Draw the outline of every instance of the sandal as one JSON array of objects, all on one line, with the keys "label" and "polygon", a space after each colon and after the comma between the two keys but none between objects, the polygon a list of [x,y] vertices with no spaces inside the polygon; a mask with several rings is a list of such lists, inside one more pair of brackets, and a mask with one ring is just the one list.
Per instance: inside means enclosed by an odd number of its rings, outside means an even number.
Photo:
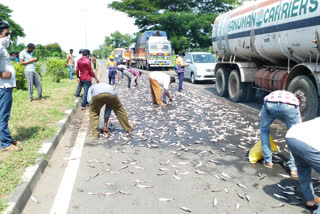
[{"label": "sandal", "polygon": [[271,162],[264,162],[264,164],[263,165],[267,168],[271,168],[269,169],[273,168],[273,163]]},{"label": "sandal", "polygon": [[20,148],[12,144],[11,145],[2,149],[2,151],[7,152],[8,151],[9,152],[16,151],[20,151],[23,149],[21,148]]}]

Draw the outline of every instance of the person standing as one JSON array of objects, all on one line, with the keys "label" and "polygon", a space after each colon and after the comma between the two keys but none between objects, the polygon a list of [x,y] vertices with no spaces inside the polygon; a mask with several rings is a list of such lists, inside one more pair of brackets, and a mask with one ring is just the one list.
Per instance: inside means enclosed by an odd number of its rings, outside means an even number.
[{"label": "person standing", "polygon": [[[320,137],[320,132],[317,130],[320,125],[320,117],[317,118],[309,121],[296,124],[291,127],[288,131],[286,135],[286,140],[288,147],[295,159],[295,162],[298,170],[299,182],[300,188],[306,203],[305,206],[309,209],[317,209],[318,205],[320,202],[320,198],[314,194],[312,179],[312,169],[313,169],[320,174],[320,145],[319,141]],[[319,207],[316,213],[320,214],[320,209]]]},{"label": "person standing", "polygon": [[25,75],[27,82],[30,101],[31,102],[33,102],[33,85],[37,88],[38,96],[39,100],[43,100],[42,95],[42,85],[41,81],[40,76],[37,72],[36,66],[35,64],[38,60],[38,58],[34,58],[33,56],[33,52],[35,48],[34,44],[30,42],[27,46],[27,48],[20,52],[19,59],[20,57],[20,65],[25,65]]},{"label": "person standing", "polygon": [[[164,73],[160,72],[152,72],[149,76],[150,86],[152,97],[153,103],[156,104],[163,106],[165,105],[162,100],[162,97],[166,98],[167,96],[171,102],[172,100],[172,99],[169,93],[169,84],[173,83],[175,82],[175,78]],[[163,96],[161,96],[161,86],[163,89]]]},{"label": "person standing", "polygon": [[104,135],[107,131],[108,135],[110,132],[108,129],[108,121],[112,110],[115,114],[124,130],[129,133],[133,126],[129,123],[127,113],[112,86],[105,83],[99,83],[93,85],[89,88],[87,101],[90,103],[90,108],[89,112],[90,124],[92,128],[92,135],[95,139],[99,137],[99,117],[101,108],[106,105],[105,109],[104,118],[104,125],[103,131]]},{"label": "person standing", "polygon": [[74,60],[72,53],[73,55],[73,49],[70,49],[70,51],[67,57],[67,64],[69,68],[69,76],[71,81],[73,79],[72,75],[73,76]]},{"label": "person standing", "polygon": [[117,64],[114,60],[114,56],[112,54],[110,57],[109,55],[109,60],[107,64],[107,68],[109,71],[108,76],[109,80],[109,84],[115,85],[113,84],[115,84],[115,79],[117,72]]},{"label": "person standing", "polygon": [[[299,107],[300,103],[296,96],[290,92],[286,91],[279,90],[271,93],[264,98],[264,104],[261,110],[260,115],[260,135],[261,141],[262,151],[264,158],[264,166],[268,168],[273,168],[272,158],[272,154],[270,142],[270,125],[274,120],[278,119],[285,123],[288,129],[289,129],[295,124],[299,123],[301,120]],[[288,165],[291,171],[290,172],[291,177],[297,177],[297,169],[291,151],[290,154],[290,159]]]},{"label": "person standing", "polygon": [[133,69],[128,66],[127,69],[125,69],[123,73],[128,79],[128,88],[132,88],[133,86],[133,84],[134,82],[136,87],[138,85],[137,80],[138,78],[141,74],[140,70],[139,72]]},{"label": "person standing", "polygon": [[10,63],[10,58],[9,54],[7,50],[10,44],[10,38],[9,25],[6,23],[0,23],[0,135],[1,149],[4,151],[18,151],[22,149],[17,146],[21,143],[18,141],[14,141],[11,136],[8,124],[10,117],[11,110],[12,104],[12,92],[16,85],[16,77],[15,70],[11,62]]},{"label": "person standing", "polygon": [[84,92],[81,105],[82,107],[81,109],[84,111],[87,103],[87,96],[88,90],[91,85],[91,77],[94,77],[97,83],[99,83],[99,81],[92,69],[90,60],[87,57],[89,56],[90,52],[89,50],[83,50],[83,57],[77,61],[77,68],[76,73],[78,82],[82,82],[84,88]]},{"label": "person standing", "polygon": [[96,57],[97,56],[93,55],[92,60],[94,68],[95,71],[96,69]]},{"label": "person standing", "polygon": [[181,92],[182,90],[182,86],[184,78],[185,67],[190,66],[188,65],[184,65],[183,62],[183,57],[186,55],[183,53],[182,52],[176,60],[176,66],[179,82],[178,91]]},{"label": "person standing", "polygon": [[[79,81],[75,95],[76,97],[80,97],[82,86],[83,88],[83,83],[80,81]],[[77,64],[78,60],[82,58],[83,54],[82,56],[83,49],[81,49],[79,50],[79,54],[75,59],[75,65],[77,71]]]}]

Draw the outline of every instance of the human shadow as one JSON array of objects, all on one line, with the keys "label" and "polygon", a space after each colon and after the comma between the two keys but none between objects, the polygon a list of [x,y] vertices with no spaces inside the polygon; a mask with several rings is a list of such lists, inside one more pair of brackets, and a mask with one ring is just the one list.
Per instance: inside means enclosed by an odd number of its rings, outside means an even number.
[{"label": "human shadow", "polygon": [[12,137],[15,139],[21,141],[27,141],[35,136],[39,134],[39,132],[44,130],[44,128],[42,127],[36,126],[30,127],[26,127],[20,126],[16,128],[16,134]]}]

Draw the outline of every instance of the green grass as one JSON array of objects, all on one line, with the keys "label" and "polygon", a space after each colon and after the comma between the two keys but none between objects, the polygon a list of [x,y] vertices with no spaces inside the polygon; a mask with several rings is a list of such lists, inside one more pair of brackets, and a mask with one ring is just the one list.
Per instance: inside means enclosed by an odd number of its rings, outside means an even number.
[{"label": "green grass", "polygon": [[6,201],[8,196],[15,188],[19,183],[25,168],[33,164],[37,158],[41,156],[38,151],[42,143],[47,139],[54,136],[58,132],[57,122],[65,117],[64,111],[73,107],[75,98],[74,95],[77,84],[75,80],[71,80],[65,79],[58,83],[53,82],[49,77],[43,76],[42,80],[43,92],[43,96],[47,99],[44,101],[37,100],[37,90],[34,88],[34,95],[35,101],[32,103],[29,102],[28,92],[19,90],[14,91],[13,96],[13,102],[9,126],[12,136],[15,140],[19,140],[23,142],[23,150],[20,152],[11,152],[13,153],[3,152],[0,153],[0,214],[6,209],[7,205]]}]

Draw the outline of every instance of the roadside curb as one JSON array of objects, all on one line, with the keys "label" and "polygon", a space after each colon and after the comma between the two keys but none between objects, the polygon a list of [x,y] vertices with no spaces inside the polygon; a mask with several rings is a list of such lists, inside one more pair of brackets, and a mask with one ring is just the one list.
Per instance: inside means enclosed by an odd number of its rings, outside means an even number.
[{"label": "roadside curb", "polygon": [[10,194],[8,201],[8,208],[4,212],[4,214],[20,214],[23,210],[29,199],[36,185],[48,164],[48,160],[49,161],[54,151],[59,143],[67,128],[67,127],[71,121],[71,119],[75,113],[77,108],[81,104],[81,99],[77,98],[75,101],[75,104],[73,108],[66,111],[65,112],[66,115],[65,118],[59,121],[58,124],[59,129],[56,135],[52,138],[45,141],[42,146],[39,150],[39,154],[43,157],[40,157],[36,160],[34,165],[29,167],[25,169],[22,179],[21,183],[16,187],[15,191]]}]

